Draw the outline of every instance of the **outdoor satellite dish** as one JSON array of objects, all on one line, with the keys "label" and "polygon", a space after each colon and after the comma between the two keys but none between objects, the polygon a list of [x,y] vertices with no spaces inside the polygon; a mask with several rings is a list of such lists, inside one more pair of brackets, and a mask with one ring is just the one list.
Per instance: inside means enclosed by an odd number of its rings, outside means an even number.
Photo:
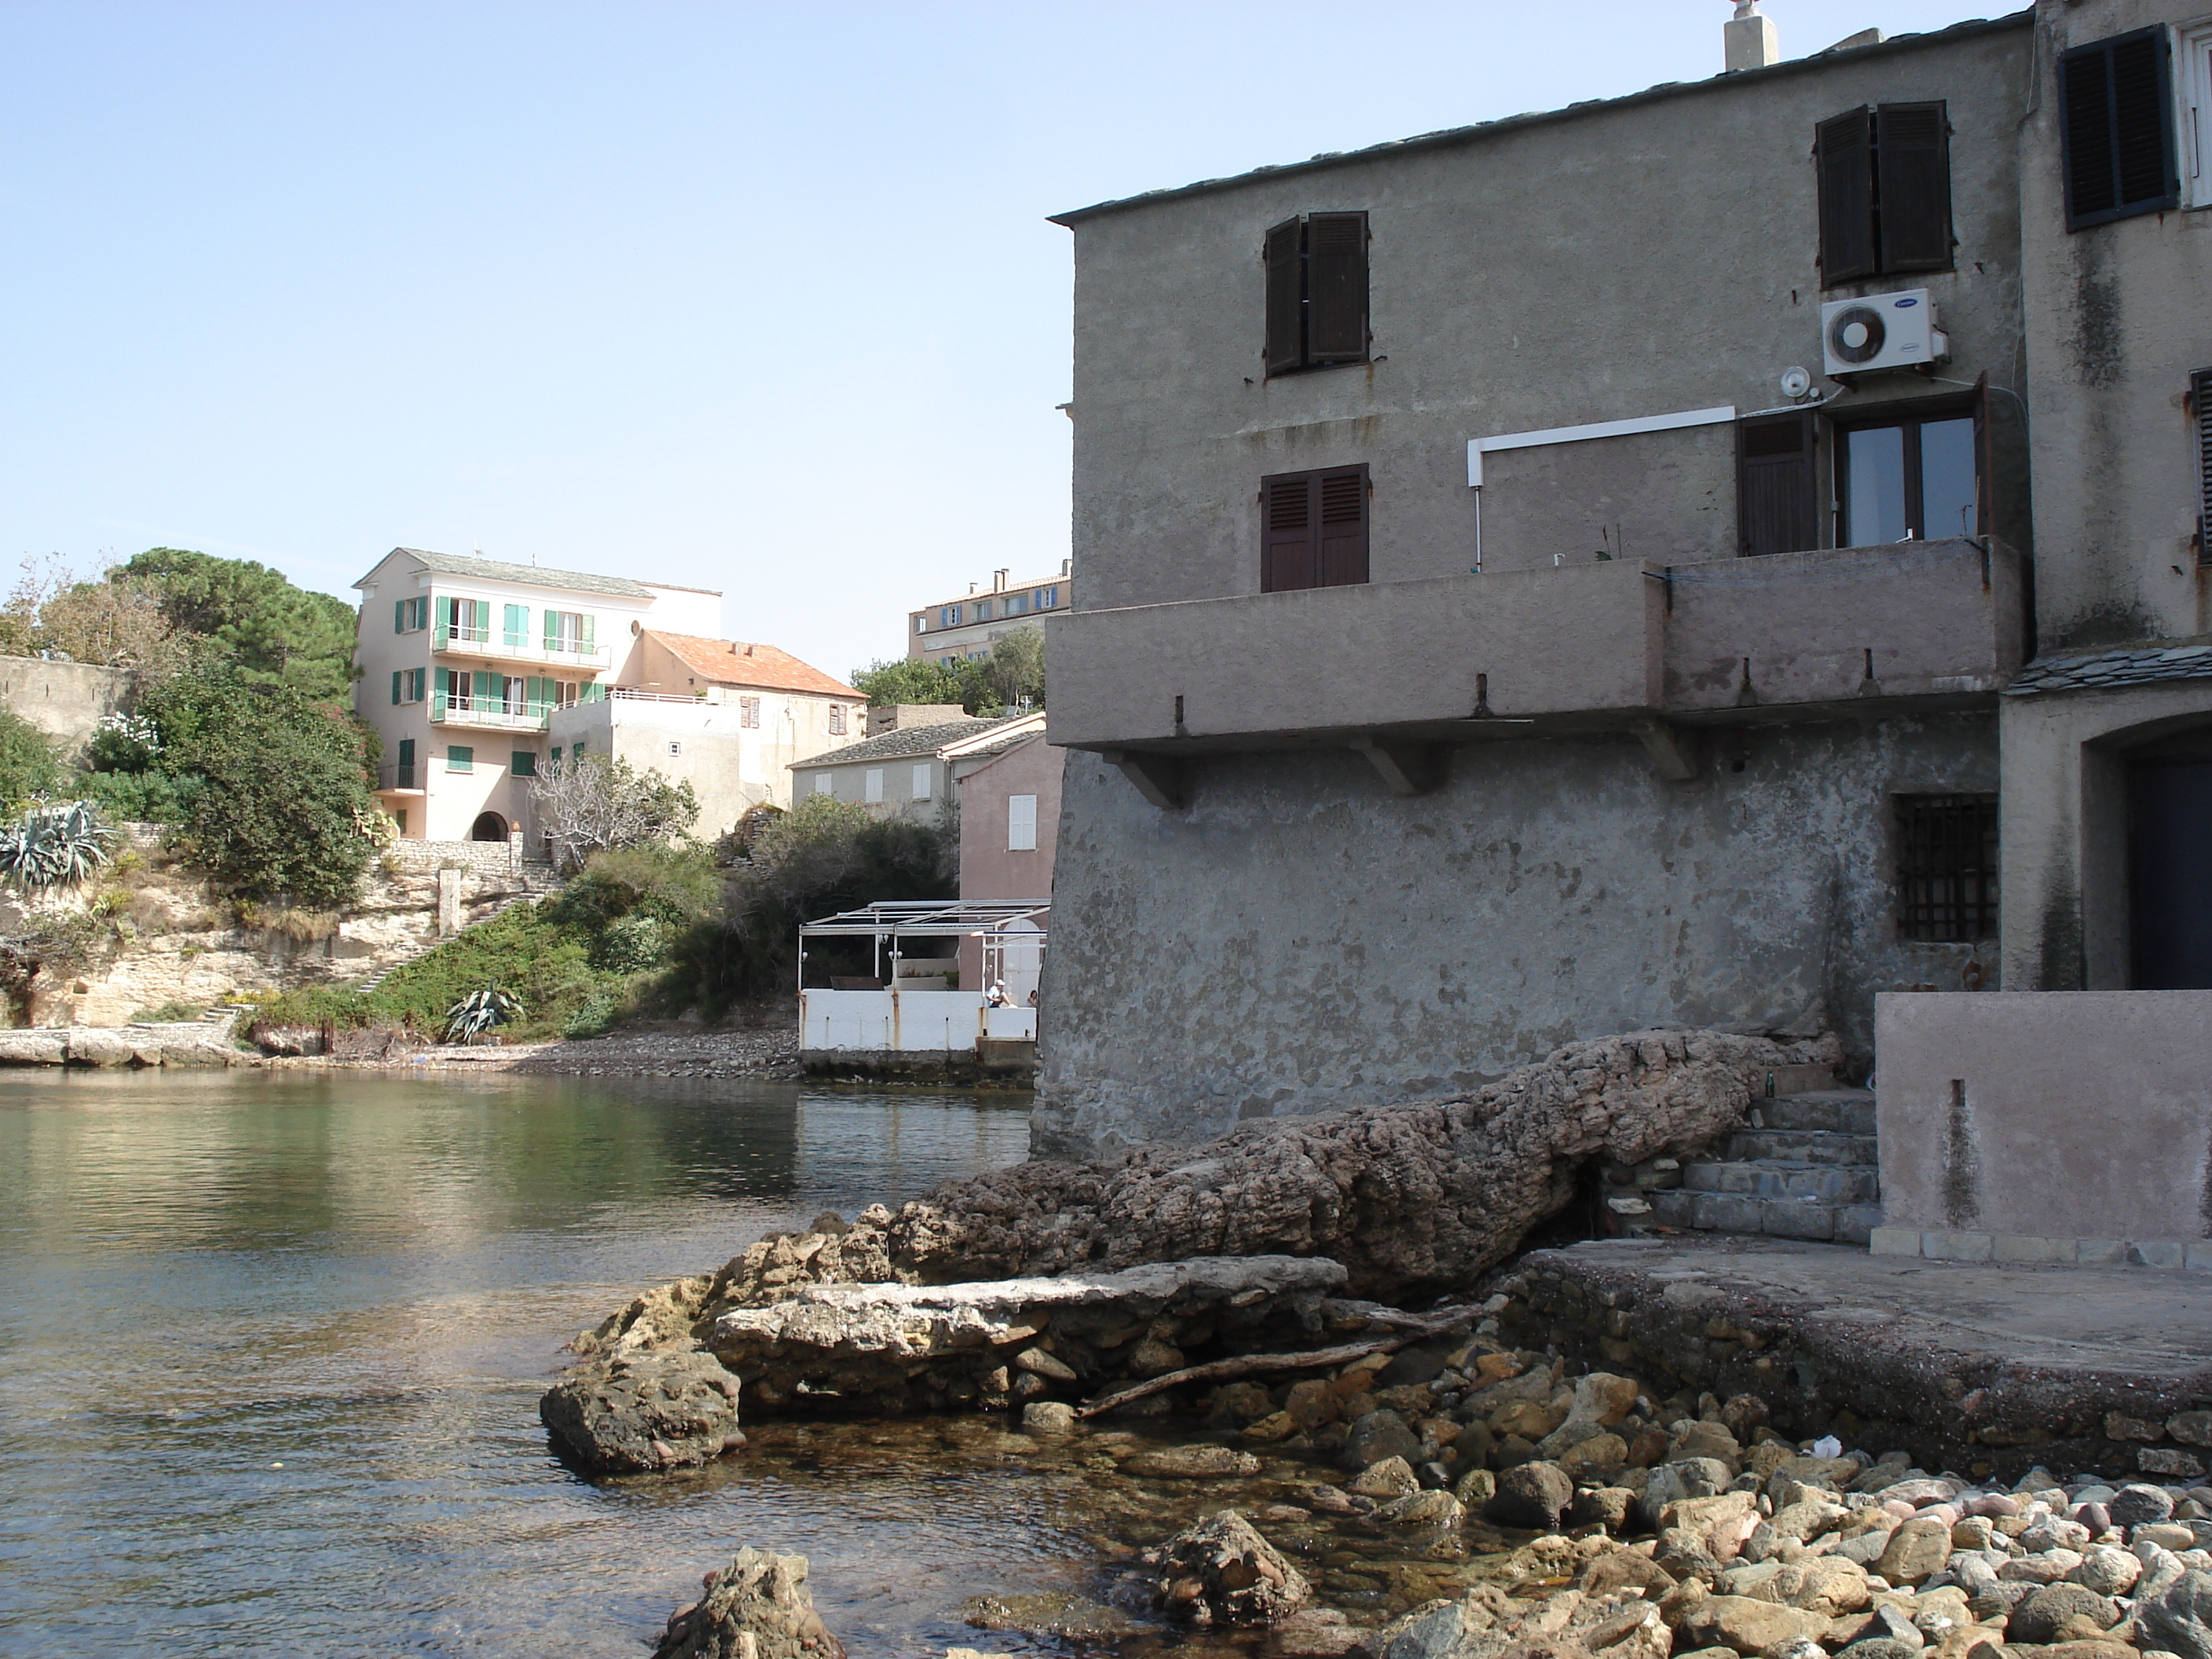
[{"label": "outdoor satellite dish", "polygon": [[1794,399],[1804,397],[1810,392],[1812,386],[1812,375],[1805,368],[1793,366],[1785,371],[1780,378],[1780,388],[1785,397]]}]

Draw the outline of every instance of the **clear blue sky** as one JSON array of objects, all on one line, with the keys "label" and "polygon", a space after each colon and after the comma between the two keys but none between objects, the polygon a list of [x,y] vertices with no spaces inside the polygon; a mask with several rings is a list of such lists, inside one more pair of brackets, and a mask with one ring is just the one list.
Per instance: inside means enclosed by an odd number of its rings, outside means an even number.
[{"label": "clear blue sky", "polygon": [[[720,588],[729,635],[777,642],[836,673],[903,650],[903,613],[1008,565],[1020,576],[1055,571],[1067,548],[1069,236],[1043,216],[1101,199],[1717,71],[1727,0],[1489,0],[988,5],[486,3],[0,0],[0,559],[54,554],[84,569],[162,544],[259,560],[337,593],[400,544]],[[1901,33],[1984,14],[1968,0],[1767,0],[1790,57],[1875,25]]]}]

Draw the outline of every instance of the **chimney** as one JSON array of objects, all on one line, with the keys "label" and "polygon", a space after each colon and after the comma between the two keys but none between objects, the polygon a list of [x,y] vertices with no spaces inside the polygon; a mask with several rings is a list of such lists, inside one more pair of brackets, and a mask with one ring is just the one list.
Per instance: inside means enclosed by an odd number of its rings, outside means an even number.
[{"label": "chimney", "polygon": [[1735,0],[1735,16],[1724,27],[1725,71],[1735,72],[1768,66],[1780,61],[1778,37],[1774,22],[1759,11],[1759,0]]},{"label": "chimney", "polygon": [[980,590],[980,583],[970,581],[968,586],[968,592],[971,596]]},{"label": "chimney", "polygon": [[993,591],[996,592],[1002,592],[1006,589],[1010,574],[1010,568],[995,570],[994,574]]},{"label": "chimney", "polygon": [[1071,576],[1073,570],[1073,557],[1066,557],[1061,562],[1060,574],[1064,577]]}]

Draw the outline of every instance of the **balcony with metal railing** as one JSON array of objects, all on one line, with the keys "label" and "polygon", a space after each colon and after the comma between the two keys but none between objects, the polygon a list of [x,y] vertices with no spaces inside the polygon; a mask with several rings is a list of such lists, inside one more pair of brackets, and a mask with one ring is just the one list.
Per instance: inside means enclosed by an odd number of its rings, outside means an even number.
[{"label": "balcony with metal railing", "polygon": [[439,726],[513,732],[541,732],[546,730],[554,704],[547,702],[495,696],[481,697],[468,692],[434,693],[430,699],[430,721]]},{"label": "balcony with metal railing", "polygon": [[386,763],[380,768],[374,793],[381,794],[421,793],[424,790],[421,779],[424,769],[420,763]]},{"label": "balcony with metal railing", "polygon": [[539,637],[482,625],[471,628],[441,623],[433,629],[432,650],[441,655],[489,662],[517,663],[585,674],[604,671],[611,662],[611,647],[562,638],[549,643]]}]

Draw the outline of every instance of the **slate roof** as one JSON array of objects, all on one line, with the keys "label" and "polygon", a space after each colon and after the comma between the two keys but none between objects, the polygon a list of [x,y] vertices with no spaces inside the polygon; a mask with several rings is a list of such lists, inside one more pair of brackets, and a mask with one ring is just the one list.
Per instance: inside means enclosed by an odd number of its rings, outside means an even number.
[{"label": "slate roof", "polygon": [[860,700],[860,692],[773,645],[721,641],[647,629],[644,636],[658,641],[701,679],[714,684],[817,694]]},{"label": "slate roof", "polygon": [[[1030,720],[1030,714],[1017,714],[994,720],[978,717],[893,731],[817,755],[810,759],[789,763],[789,769],[818,770],[831,766],[932,756],[948,744],[981,737],[994,729]],[[1007,746],[1028,733],[1009,733]],[[993,750],[987,745],[971,753],[990,753]]]},{"label": "slate roof", "polygon": [[1347,152],[1327,152],[1304,161],[1260,167],[1244,173],[1148,191],[1048,216],[1049,222],[1070,227],[1085,219],[1167,200],[1238,187],[1252,182],[1424,149],[1448,147],[1527,127],[1577,118],[1593,112],[1802,73],[1843,58],[1859,59],[1982,33],[2029,27],[2035,18],[2032,9],[1988,20],[1972,20],[1931,32],[1895,35],[1881,42],[1853,48],[1834,48],[1758,69],[1730,72],[1695,82],[1667,82],[1613,99],[1582,100],[1559,110],[1530,112],[1384,143]]},{"label": "slate roof", "polygon": [[[415,558],[434,573],[637,599],[651,599],[651,590],[637,582],[624,579],[404,547],[392,550]],[[366,575],[356,586],[367,582]]]},{"label": "slate roof", "polygon": [[2182,646],[2121,648],[2088,655],[2039,659],[2026,667],[2006,688],[2003,696],[2014,696],[2077,689],[2095,689],[2212,677],[2212,643]]}]

